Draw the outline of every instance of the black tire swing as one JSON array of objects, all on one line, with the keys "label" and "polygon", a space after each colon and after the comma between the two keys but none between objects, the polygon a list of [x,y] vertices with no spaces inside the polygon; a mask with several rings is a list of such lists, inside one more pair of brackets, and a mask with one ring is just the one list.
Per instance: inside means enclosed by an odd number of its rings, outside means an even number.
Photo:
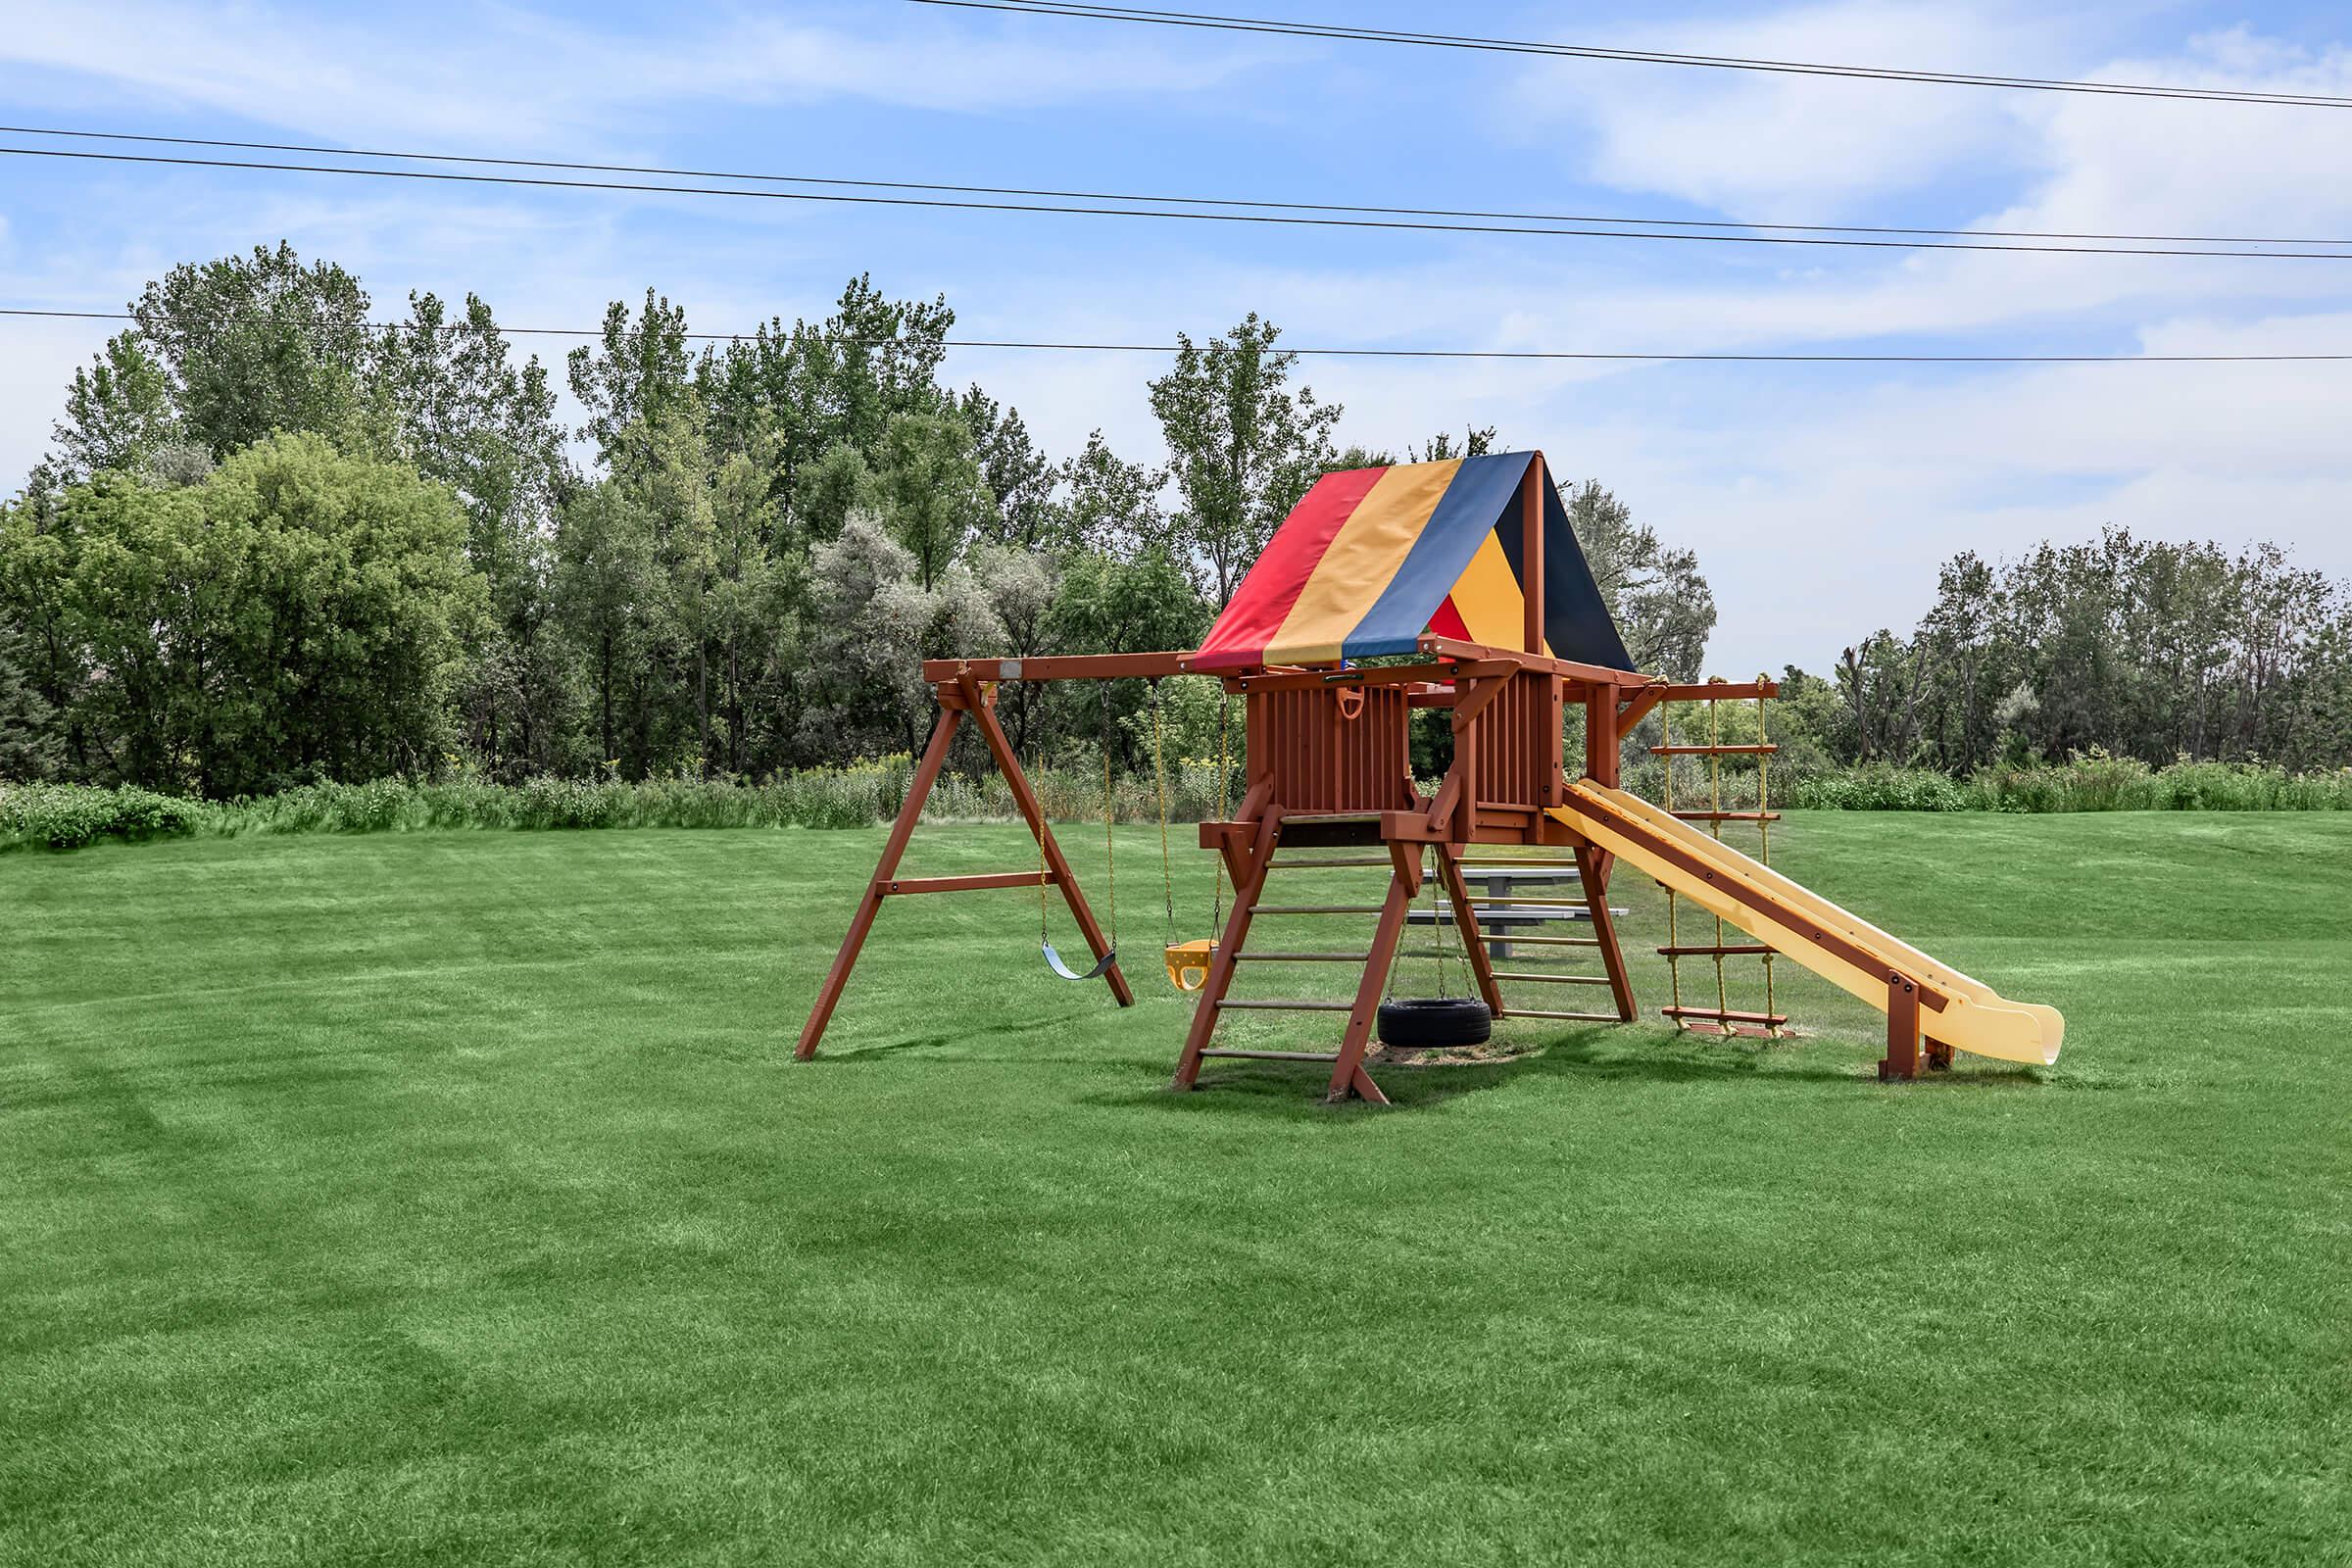
[{"label": "black tire swing", "polygon": [[[1387,998],[1378,1005],[1377,1036],[1385,1046],[1410,1050],[1453,1049],[1483,1044],[1493,1037],[1493,1013],[1485,1002],[1475,997],[1453,998],[1446,995],[1444,929],[1437,895],[1436,878],[1431,878],[1431,921],[1433,948],[1429,956],[1437,961],[1437,998]],[[1455,934],[1462,946],[1465,974],[1470,971],[1466,938],[1456,922]]]}]

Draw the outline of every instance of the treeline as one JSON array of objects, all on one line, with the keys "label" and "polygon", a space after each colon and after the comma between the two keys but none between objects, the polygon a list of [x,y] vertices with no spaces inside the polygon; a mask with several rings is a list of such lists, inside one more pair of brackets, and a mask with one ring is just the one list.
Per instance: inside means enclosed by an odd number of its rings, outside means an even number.
[{"label": "treeline", "polygon": [[[1325,469],[1398,458],[1333,443],[1341,409],[1295,382],[1296,363],[1257,317],[1179,352],[1148,389],[1168,452],[1159,465],[1124,459],[1100,434],[1058,461],[1041,449],[1017,410],[940,378],[953,313],[944,301],[891,300],[859,276],[821,322],[768,320],[750,337],[697,348],[683,311],[657,294],[610,308],[598,342],[572,350],[561,368],[583,421],[565,429],[550,368],[514,352],[486,303],[413,295],[400,321],[379,326],[358,278],[283,247],[173,270],[131,304],[134,322],[72,381],[51,455],[0,513],[0,777],[62,779],[220,799],[386,776],[760,778],[918,747],[930,713],[916,664],[922,656],[1140,651],[1191,646],[1298,496]],[[1600,486],[1569,493],[1580,527],[1646,657],[1695,672],[1714,612],[1693,559],[1661,546]],[[1122,767],[1139,765],[1151,733],[1141,682],[1101,689],[1008,690],[1003,710],[1017,746],[1050,760],[1109,749]],[[1177,756],[1213,755],[1220,713],[1213,686],[1169,682],[1156,714]],[[1408,458],[1486,450],[1493,431],[1428,441]]]},{"label": "treeline", "polygon": [[2263,760],[2296,772],[2352,764],[2352,592],[2265,542],[2231,555],[2215,545],[2143,540],[2119,527],[2088,544],[2041,547],[1997,566],[1967,551],[1944,564],[1936,604],[1907,638],[1885,629],[1845,651],[1829,678],[1791,669],[1784,688],[1793,719],[1838,763],[1927,766],[1960,777],[2102,752],[2147,763]]},{"label": "treeline", "polygon": [[[280,247],[172,270],[131,304],[133,322],[71,382],[49,455],[0,512],[0,778],[129,787],[217,801],[370,780],[762,780],[916,750],[931,713],[917,664],[927,655],[1136,652],[1192,645],[1296,499],[1327,469],[1489,451],[1496,432],[1477,427],[1393,452],[1335,446],[1341,410],[1301,384],[1274,326],[1255,318],[1179,350],[1146,387],[1165,450],[1156,463],[1118,455],[1098,430],[1075,454],[1049,455],[1014,408],[941,378],[954,315],[944,300],[897,300],[856,277],[822,321],[770,319],[745,339],[704,344],[659,293],[609,308],[600,336],[552,368],[514,351],[486,303],[415,295],[388,325],[350,272]],[[2270,546],[2167,545],[2120,531],[1995,565],[1966,552],[1944,565],[1936,606],[1908,636],[1881,630],[1818,676],[1790,667],[1773,720],[1786,777],[1855,765],[1974,776],[2100,751],[2161,766],[2181,758],[2319,770],[2352,763],[2352,595]],[[1172,759],[1216,756],[1222,704],[1212,683],[1007,688],[1002,711],[1022,753],[1075,770],[1144,768],[1156,726]],[[1698,678],[1716,610],[1695,557],[1663,542],[1600,484],[1563,489],[1571,520],[1640,668]],[[1444,725],[1416,735],[1416,765],[1444,765]],[[561,418],[559,373],[581,422]]]}]

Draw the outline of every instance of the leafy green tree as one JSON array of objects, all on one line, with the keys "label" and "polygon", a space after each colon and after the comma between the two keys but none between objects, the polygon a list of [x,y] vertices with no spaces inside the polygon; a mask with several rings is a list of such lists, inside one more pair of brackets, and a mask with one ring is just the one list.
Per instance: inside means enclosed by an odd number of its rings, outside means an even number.
[{"label": "leafy green tree", "polygon": [[884,503],[875,474],[863,456],[854,447],[842,442],[829,449],[812,465],[804,468],[797,489],[792,493],[791,504],[808,540],[819,543],[835,540],[850,514],[855,511],[879,512]]},{"label": "leafy green tree", "polygon": [[955,413],[970,434],[982,476],[994,501],[994,512],[979,524],[983,537],[1026,550],[1051,550],[1066,546],[1066,513],[1055,504],[1056,468],[1033,440],[1017,409],[1004,408],[974,384],[956,402]]},{"label": "leafy green tree", "polygon": [[[1053,558],[1027,549],[982,543],[974,548],[966,563],[1004,632],[1003,641],[989,652],[1024,659],[1052,652],[1052,614],[1058,587],[1058,575]],[[1000,716],[1018,753],[1028,754],[1039,738],[1038,724],[1043,709],[1043,689],[1036,683],[1012,683],[1000,689]]]},{"label": "leafy green tree", "polygon": [[[777,498],[792,506],[805,493],[804,476],[808,467],[845,445],[872,466],[878,466],[884,433],[891,418],[899,414],[934,414],[954,406],[935,380],[954,317],[942,298],[929,303],[889,300],[863,274],[849,281],[829,318],[820,322],[772,318],[746,337],[705,352],[694,375],[708,412],[711,444],[721,455],[747,449],[758,431],[776,442],[771,469]],[[827,528],[810,536],[828,539],[839,530],[840,513]]]},{"label": "leafy green tree", "polygon": [[385,332],[378,372],[397,416],[402,453],[425,475],[450,486],[467,514],[467,558],[486,580],[493,614],[466,685],[469,735],[477,757],[492,772],[536,770],[551,765],[569,695],[566,666],[545,637],[557,505],[570,478],[548,373],[534,355],[517,366],[488,305],[470,294],[454,319],[437,295],[412,295],[410,317]]},{"label": "leafy green tree", "polygon": [[63,751],[52,709],[25,671],[26,639],[20,633],[0,623],[0,781],[38,781],[52,776],[62,759]]},{"label": "leafy green tree", "polygon": [[1419,463],[1484,456],[1496,451],[1497,432],[1495,427],[1467,426],[1458,440],[1448,432],[1441,431],[1414,452],[1412,461]]},{"label": "leafy green tree", "polygon": [[1242,574],[1297,501],[1331,463],[1331,434],[1341,416],[1341,405],[1318,403],[1310,388],[1289,386],[1298,357],[1275,349],[1280,330],[1252,313],[1227,333],[1200,346],[1181,332],[1175,367],[1150,384],[1151,401],[1172,457],[1172,473],[1182,504],[1181,535],[1187,560],[1219,609],[1229,600]]},{"label": "leafy green tree", "polygon": [[1063,532],[1071,545],[1132,561],[1152,547],[1173,552],[1176,545],[1160,499],[1169,481],[1167,469],[1118,459],[1099,428],[1092,431],[1082,452],[1062,465],[1058,479],[1067,492]]},{"label": "leafy green tree", "polygon": [[875,489],[892,532],[913,557],[919,585],[928,592],[965,546],[994,514],[995,505],[974,453],[969,431],[953,416],[902,413],[892,417],[885,432]]},{"label": "leafy green tree", "polygon": [[61,477],[81,479],[103,469],[136,470],[158,449],[180,438],[181,431],[171,379],[135,331],[125,331],[111,338],[92,366],[76,370],[68,392],[65,416],[53,426]]},{"label": "leafy green tree", "polygon": [[[1057,650],[1075,653],[1134,653],[1195,647],[1214,616],[1183,568],[1166,550],[1152,546],[1131,561],[1092,553],[1075,556],[1065,566],[1048,623],[1049,644]],[[1048,721],[1055,734],[1092,739],[1107,728],[1127,766],[1136,764],[1131,719],[1147,701],[1144,681],[1112,681],[1100,693],[1054,692]]]},{"label": "leafy green tree", "polygon": [[[378,334],[368,321],[369,298],[356,277],[330,262],[305,265],[290,244],[281,242],[274,250],[258,245],[251,255],[174,268],[131,305],[139,350],[166,381],[179,431],[221,459],[274,432],[318,431],[349,449],[365,448],[384,436],[385,414],[368,395]],[[109,348],[118,390],[112,408],[126,410],[150,407],[146,369],[116,358]],[[69,407],[69,450],[92,437]]]},{"label": "leafy green tree", "polygon": [[780,533],[784,525],[769,484],[775,437],[759,447],[730,454],[719,464],[712,479],[710,575],[708,587],[707,633],[719,663],[723,753],[714,751],[707,762],[734,774],[749,770],[756,759],[785,739],[785,654],[797,641],[806,590],[804,553]]},{"label": "leafy green tree", "polygon": [[685,311],[648,287],[641,312],[633,317],[625,303],[609,304],[598,345],[573,348],[566,357],[569,386],[588,416],[579,435],[594,442],[607,472],[623,473],[643,457],[627,439],[661,429],[663,421],[684,415],[699,403],[688,347]]},{"label": "leafy green tree", "polygon": [[580,489],[565,502],[558,540],[552,588],[556,624],[582,661],[590,690],[590,704],[597,722],[594,761],[601,767],[616,767],[622,760],[623,688],[648,646],[659,574],[657,533],[651,514],[620,481],[609,478]]},{"label": "leafy green tree", "polygon": [[446,747],[448,704],[469,628],[484,607],[480,580],[464,563],[464,522],[449,493],[401,466],[339,453],[316,434],[272,436],[233,456],[199,486],[160,489],[114,471],[64,492],[41,594],[53,602],[79,675],[69,719],[84,731],[101,778],[228,797],[318,778],[363,779],[438,768]]},{"label": "leafy green tree", "polygon": [[943,570],[934,588],[918,582],[916,557],[893,538],[881,518],[862,511],[848,517],[838,539],[815,547],[811,564],[811,699],[801,718],[812,750],[835,757],[866,755],[885,748],[911,752],[920,745],[934,708],[920,674],[921,658],[986,653],[1003,648],[1006,634],[972,572],[960,564]]}]

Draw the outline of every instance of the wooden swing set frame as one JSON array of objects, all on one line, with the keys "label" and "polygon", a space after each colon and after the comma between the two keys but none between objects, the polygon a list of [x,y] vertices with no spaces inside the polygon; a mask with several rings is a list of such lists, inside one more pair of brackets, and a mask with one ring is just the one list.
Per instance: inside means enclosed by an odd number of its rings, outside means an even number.
[{"label": "wooden swing set frame", "polygon": [[[1618,783],[1620,737],[1662,688],[1643,674],[1556,659],[1544,652],[1543,594],[1526,595],[1522,648],[1505,648],[1425,633],[1418,641],[1420,662],[1370,667],[1307,663],[1212,670],[1246,708],[1248,773],[1244,796],[1232,818],[1200,824],[1200,844],[1221,856],[1235,891],[1232,912],[1216,941],[1172,1086],[1193,1089],[1204,1058],[1227,1056],[1329,1063],[1329,1099],[1387,1100],[1364,1066],[1385,980],[1432,857],[1480,996],[1496,1014],[1630,1022],[1637,1010],[1606,897],[1612,858],[1545,812],[1566,800],[1562,716],[1572,701],[1586,710],[1586,774],[1609,786]],[[885,901],[894,897],[1047,886],[1057,889],[1099,963],[1113,954],[994,710],[998,687],[1019,681],[1155,679],[1195,671],[1195,652],[930,661],[922,668],[940,710],[906,799],[799,1040],[797,1057],[812,1058]],[[1577,868],[1587,910],[1613,1005],[1606,1013],[1506,1008],[1462,871],[1461,852],[1471,844],[1569,849]],[[1276,909],[1260,901],[1280,849],[1380,848],[1392,872],[1373,935],[1368,953],[1314,956],[1363,963],[1352,1002],[1232,1001],[1228,995],[1255,915]],[[1040,850],[1041,869],[937,877],[900,877],[899,865],[960,725],[974,723]],[[1348,1012],[1338,1051],[1318,1054],[1219,1047],[1212,1042],[1222,1013],[1252,1008]],[[1408,715],[1421,708],[1450,709],[1454,760],[1433,798],[1419,795],[1409,767]],[[1537,463],[1522,489],[1520,538],[1526,581],[1544,582],[1543,466]],[[1135,999],[1115,958],[1101,975],[1121,1007]],[[1312,904],[1283,912],[1360,912]]]},{"label": "wooden swing set frame", "polygon": [[[1019,888],[1058,889],[1117,1004],[1132,1005],[1134,994],[994,710],[998,688],[1007,683],[1215,675],[1245,706],[1248,776],[1232,818],[1200,823],[1200,845],[1219,855],[1235,891],[1232,911],[1214,942],[1171,1087],[1194,1089],[1205,1058],[1232,1057],[1328,1064],[1328,1100],[1387,1101],[1365,1065],[1388,974],[1432,858],[1479,996],[1495,1016],[1631,1023],[1637,1009],[1607,893],[1615,856],[1576,823],[1660,862],[1886,986],[1887,1051],[1881,1076],[1903,1078],[1950,1059],[1930,1019],[1950,1002],[1936,985],[1887,964],[1863,944],[1621,817],[1603,825],[1572,808],[1562,718],[1571,703],[1585,711],[1584,778],[1606,791],[1618,787],[1622,739],[1659,703],[1769,694],[1770,684],[1683,686],[1629,670],[1552,658],[1544,634],[1544,592],[1524,592],[1521,646],[1511,648],[1422,632],[1415,662],[1352,667],[1341,659],[1235,667],[1193,652],[926,661],[921,669],[940,710],[910,787],[799,1040],[796,1056],[813,1057],[885,900],[906,896]],[[1040,850],[1037,870],[903,878],[898,867],[959,727],[974,723]],[[1602,974],[1496,973],[1464,874],[1464,851],[1474,845],[1567,851],[1535,863],[1575,866],[1581,898],[1512,902],[1574,906],[1591,935],[1524,939],[1597,950]],[[1245,949],[1259,913],[1377,915],[1367,952],[1249,954]],[[1215,1044],[1224,1014],[1254,1009],[1347,1013],[1337,1051],[1305,1052]],[[1237,965],[1251,961],[1361,963],[1352,1001],[1233,999]],[[1268,875],[1287,866],[1387,866],[1388,889],[1378,906],[1264,903]],[[1409,717],[1416,709],[1448,710],[1454,755],[1434,796],[1420,795],[1409,764]],[[1544,585],[1546,477],[1540,454],[1529,465],[1518,491],[1518,581]],[[1607,987],[1609,1011],[1547,1010],[1506,1005],[1497,980]],[[1335,860],[1282,853],[1352,847],[1379,853]],[[1703,751],[1754,752],[1737,744]]]}]

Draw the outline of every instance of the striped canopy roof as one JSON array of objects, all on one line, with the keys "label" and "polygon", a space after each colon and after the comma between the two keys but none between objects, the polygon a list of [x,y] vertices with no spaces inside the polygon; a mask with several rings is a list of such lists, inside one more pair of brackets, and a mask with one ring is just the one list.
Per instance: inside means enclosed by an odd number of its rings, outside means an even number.
[{"label": "striped canopy roof", "polygon": [[[1193,668],[1217,670],[1413,652],[1423,632],[1509,648],[1523,647],[1524,586],[1520,486],[1542,454],[1514,453],[1326,473],[1300,500],[1260,554],[1193,661]],[[1551,484],[1543,482],[1545,652],[1559,658],[1624,670],[1632,664]]]}]

